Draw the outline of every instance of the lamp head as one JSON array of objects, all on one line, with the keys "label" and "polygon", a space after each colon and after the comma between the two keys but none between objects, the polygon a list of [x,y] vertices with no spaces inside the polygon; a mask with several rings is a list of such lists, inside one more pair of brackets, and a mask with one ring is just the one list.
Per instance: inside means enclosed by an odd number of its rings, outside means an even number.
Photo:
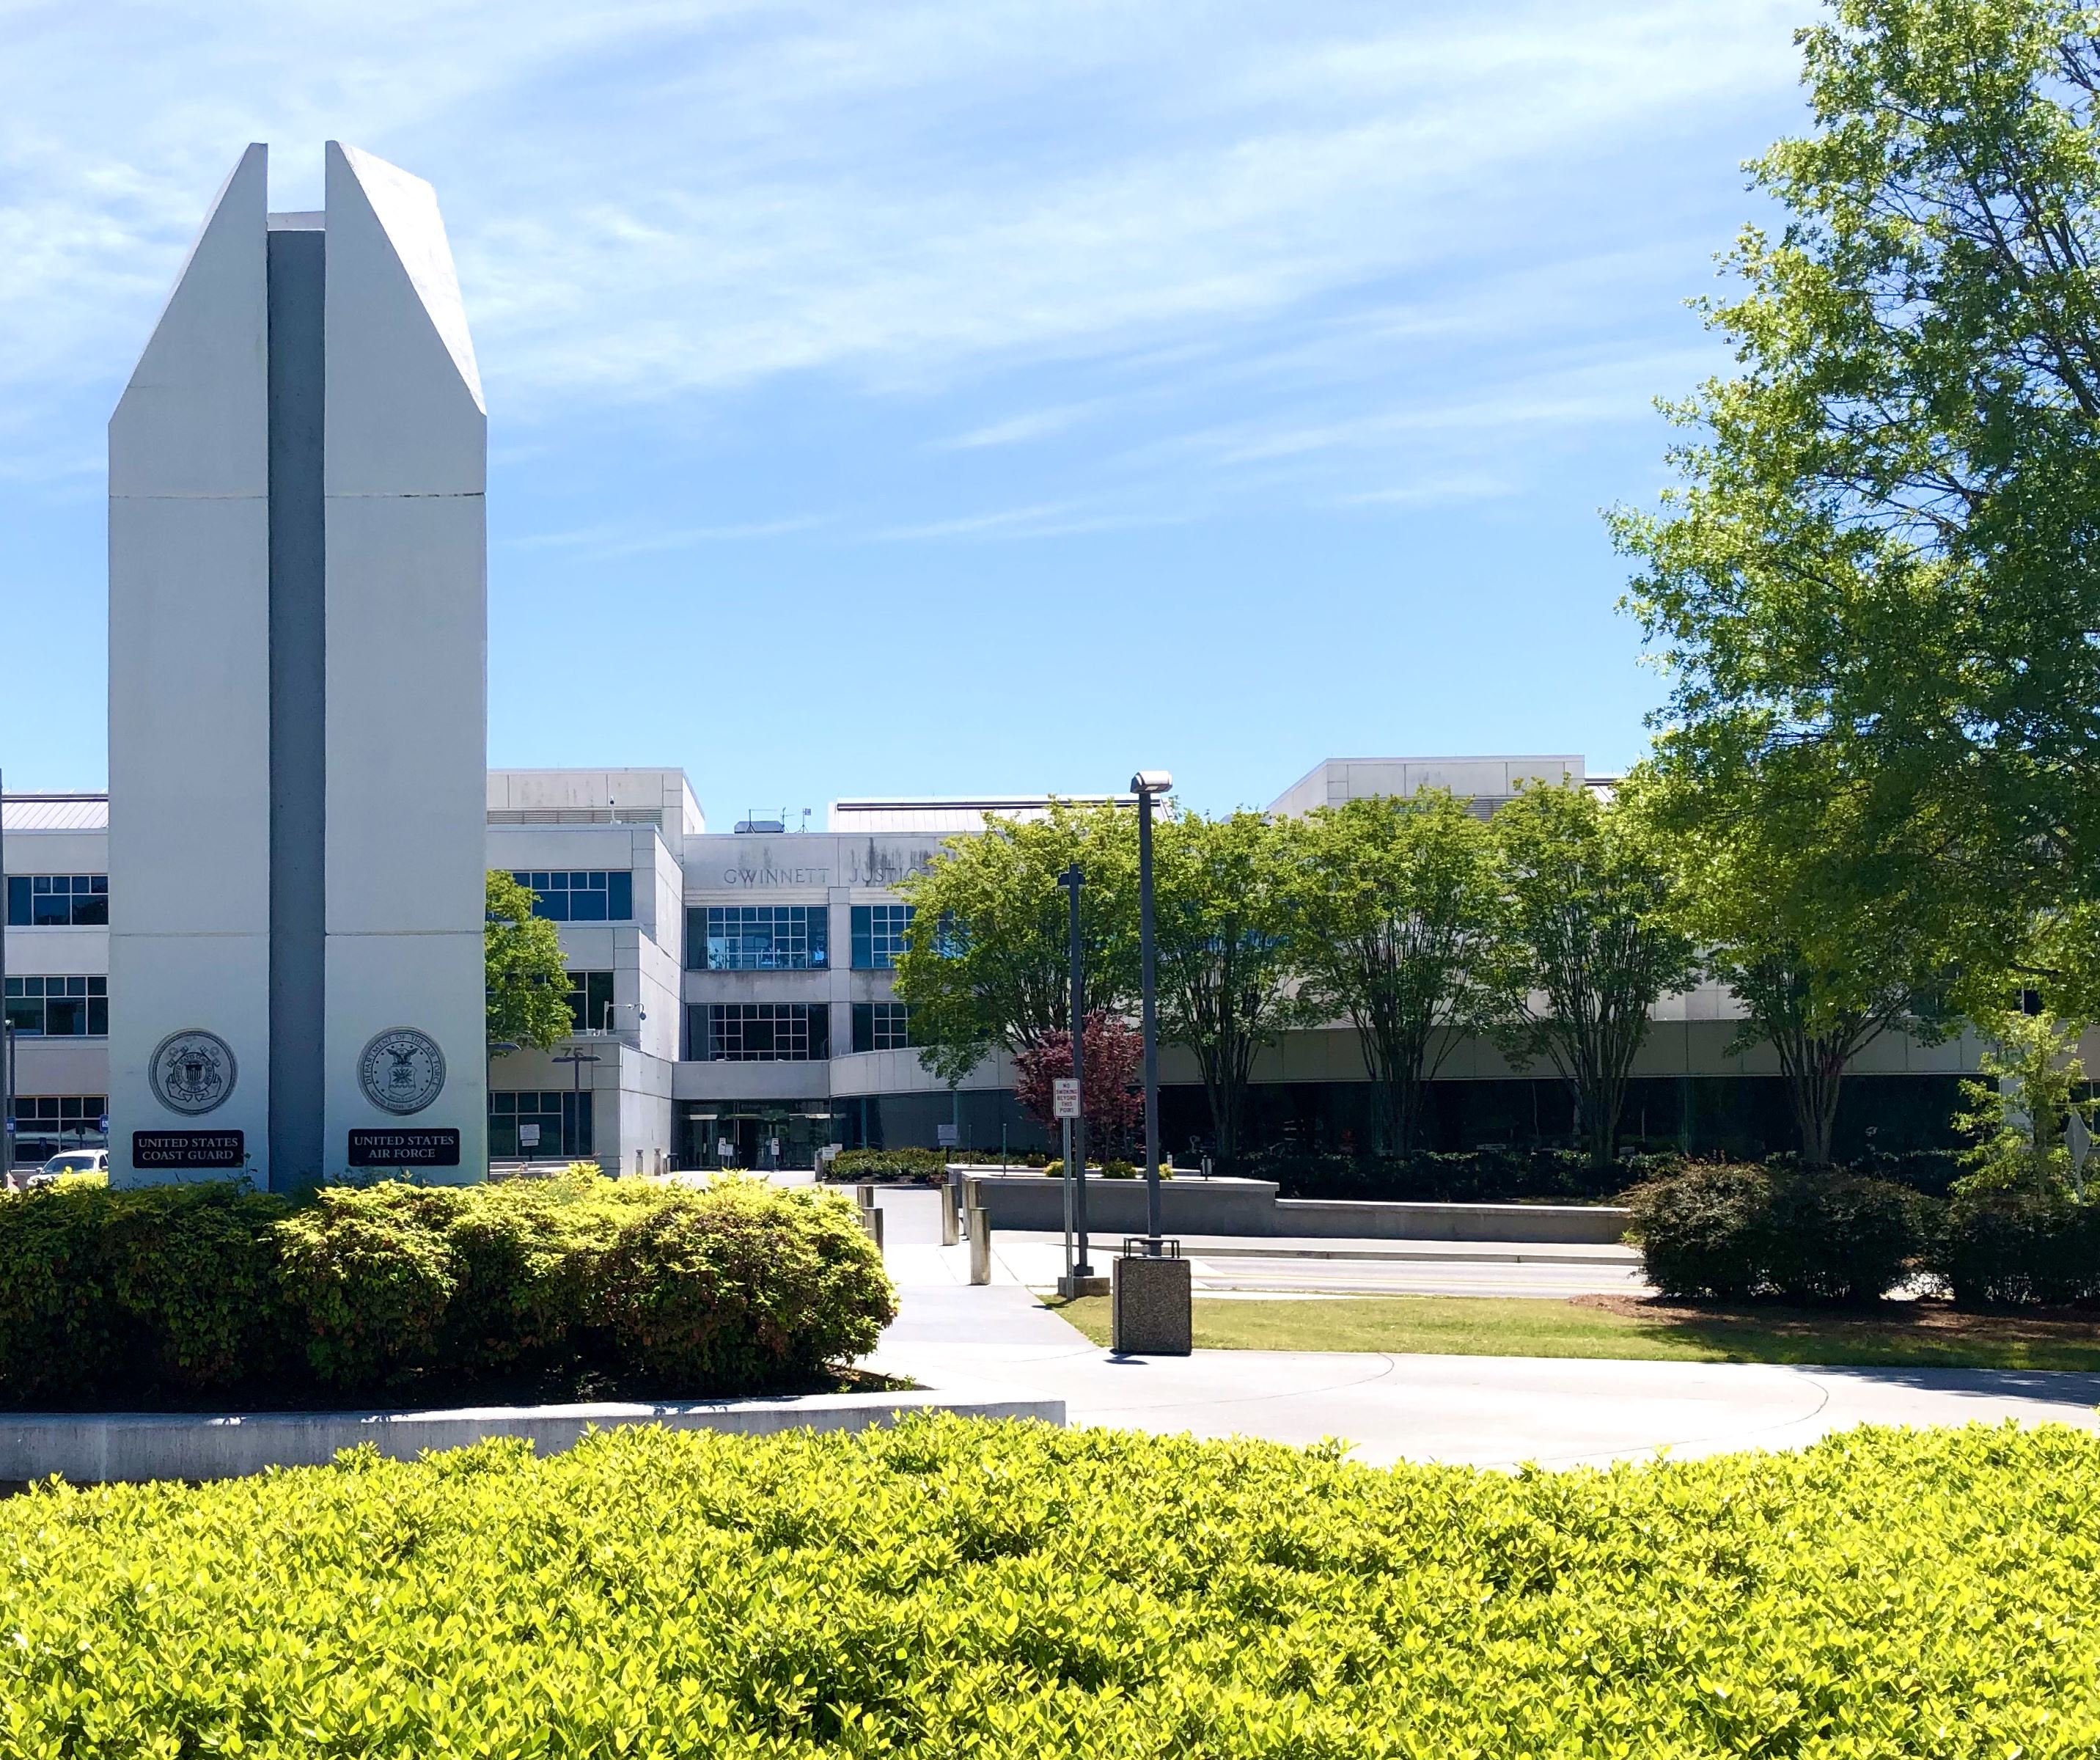
[{"label": "lamp head", "polygon": [[1145,794],[1165,794],[1173,785],[1171,774],[1163,770],[1139,770],[1132,778],[1130,786],[1133,792]]}]

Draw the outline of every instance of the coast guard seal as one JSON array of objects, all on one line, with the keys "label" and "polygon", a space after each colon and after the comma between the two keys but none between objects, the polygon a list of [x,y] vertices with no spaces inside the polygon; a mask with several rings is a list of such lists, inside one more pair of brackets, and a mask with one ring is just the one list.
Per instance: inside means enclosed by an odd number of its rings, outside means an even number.
[{"label": "coast guard seal", "polygon": [[431,1036],[413,1027],[396,1027],[375,1034],[363,1048],[358,1071],[363,1092],[377,1106],[395,1114],[406,1115],[423,1110],[439,1096],[446,1079],[446,1063],[439,1046]]},{"label": "coast guard seal", "polygon": [[237,1076],[237,1064],[226,1041],[208,1030],[192,1029],[174,1032],[160,1041],[149,1065],[149,1083],[157,1098],[170,1110],[186,1116],[201,1115],[217,1109],[232,1094]]}]

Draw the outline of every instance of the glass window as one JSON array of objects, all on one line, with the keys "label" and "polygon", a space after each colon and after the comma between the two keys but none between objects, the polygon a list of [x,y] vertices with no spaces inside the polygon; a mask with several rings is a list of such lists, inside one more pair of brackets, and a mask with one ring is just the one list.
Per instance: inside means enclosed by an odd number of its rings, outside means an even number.
[{"label": "glass window", "polygon": [[37,1164],[65,1151],[107,1147],[107,1138],[100,1126],[108,1109],[106,1096],[18,1096],[16,1097],[16,1164]]},{"label": "glass window", "polygon": [[692,1061],[822,1061],[828,1058],[828,1004],[698,1004],[687,1010]]},{"label": "glass window", "polygon": [[574,1027],[576,1031],[605,1032],[612,1030],[615,1024],[613,997],[613,974],[610,972],[569,972],[569,999]]},{"label": "glass window", "polygon": [[853,1004],[853,1048],[856,1052],[911,1048],[908,1005],[898,1003],[862,1003]]},{"label": "glass window", "polygon": [[882,904],[851,906],[852,965],[854,969],[893,969],[905,946],[905,930],[915,912],[911,906]]},{"label": "glass window", "polygon": [[489,1153],[498,1159],[552,1159],[593,1154],[593,1095],[588,1092],[557,1091],[502,1092],[489,1092]]},{"label": "glass window", "polygon": [[108,1033],[107,979],[103,977],[11,977],[6,979],[4,1007],[7,1021],[22,1037],[105,1037]]},{"label": "glass window", "polygon": [[534,915],[558,922],[629,921],[633,917],[633,876],[627,871],[517,871],[512,877],[536,893]]},{"label": "glass window", "polygon": [[828,967],[828,908],[820,906],[738,906],[693,907],[688,910],[687,958],[690,968],[717,970],[767,970],[822,969]]},{"label": "glass window", "polygon": [[8,876],[7,883],[7,924],[11,927],[101,926],[108,924],[108,876],[97,875],[51,876]]}]

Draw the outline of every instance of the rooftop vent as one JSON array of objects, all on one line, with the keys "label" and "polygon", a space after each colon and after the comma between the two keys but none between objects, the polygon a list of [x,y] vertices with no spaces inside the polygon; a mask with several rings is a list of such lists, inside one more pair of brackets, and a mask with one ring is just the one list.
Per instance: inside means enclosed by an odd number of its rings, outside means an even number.
[{"label": "rooftop vent", "polygon": [[785,831],[784,820],[748,818],[735,823],[733,831],[737,834],[780,834]]}]

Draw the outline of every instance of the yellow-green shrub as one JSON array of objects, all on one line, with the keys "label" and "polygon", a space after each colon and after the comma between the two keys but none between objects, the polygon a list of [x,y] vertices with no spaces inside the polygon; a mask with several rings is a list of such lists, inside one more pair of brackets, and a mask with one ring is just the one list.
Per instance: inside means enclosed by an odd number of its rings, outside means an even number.
[{"label": "yellow-green shrub", "polygon": [[103,1243],[112,1295],[128,1324],[141,1380],[196,1392],[269,1381],[279,1374],[290,1341],[276,1283],[276,1228],[291,1208],[286,1200],[215,1180],[195,1184],[146,1188],[118,1193],[107,1201]]},{"label": "yellow-green shrub", "polygon": [[[220,1181],[130,1190],[54,1187],[0,1200],[0,1404],[79,1405],[236,1400],[300,1404],[412,1388],[417,1399],[438,1400],[501,1374],[583,1378],[672,1395],[779,1385],[872,1346],[894,1303],[882,1265],[842,1201],[737,1184],[702,1197],[680,1186],[589,1177],[435,1189],[393,1183],[324,1189],[301,1205]],[[608,1283],[608,1255],[619,1246],[617,1290]]]},{"label": "yellow-green shrub", "polygon": [[1805,1450],[1569,1474],[1353,1467],[1329,1451],[944,1420],[854,1436],[751,1438],[623,1430],[545,1461],[503,1443],[396,1466],[361,1453],[336,1467],[206,1486],[41,1490],[0,1503],[0,1760],[239,1753],[252,1760],[848,1755],[1305,1760],[1771,1756],[1865,1760],[2087,1760],[2100,1746],[2099,1437],[2067,1429],[1852,1432]]},{"label": "yellow-green shrub", "polygon": [[825,1362],[870,1351],[894,1312],[894,1299],[879,1254],[844,1198],[832,1193],[782,1190],[756,1181],[727,1180],[635,1212],[607,1251],[602,1273],[604,1309],[621,1360],[642,1375],[707,1390],[776,1385],[805,1378]]}]

